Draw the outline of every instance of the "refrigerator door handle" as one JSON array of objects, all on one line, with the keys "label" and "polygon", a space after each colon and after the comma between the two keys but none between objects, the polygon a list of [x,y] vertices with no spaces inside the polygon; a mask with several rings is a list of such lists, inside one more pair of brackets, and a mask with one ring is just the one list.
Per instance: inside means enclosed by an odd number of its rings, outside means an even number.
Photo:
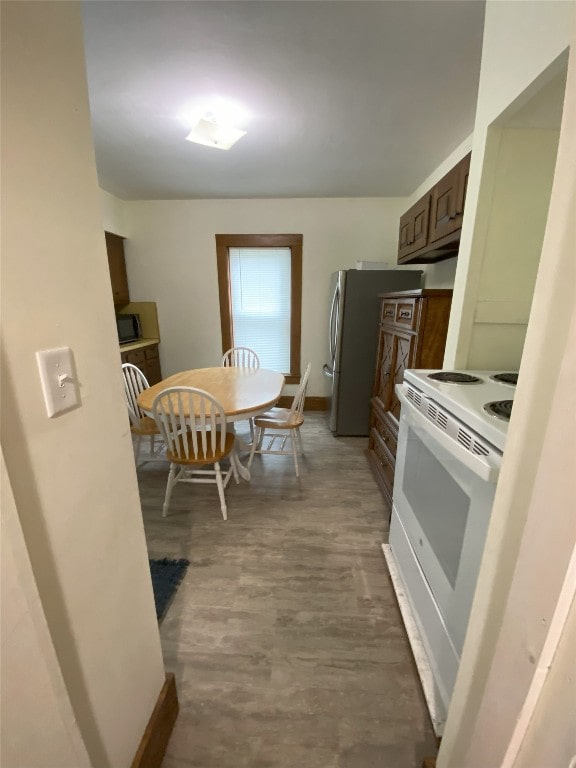
[{"label": "refrigerator door handle", "polygon": [[335,289],[330,310],[329,327],[329,353],[332,364],[334,364],[335,353],[336,349],[334,318],[338,300],[338,288]]},{"label": "refrigerator door handle", "polygon": [[332,379],[334,376],[333,370],[326,364],[324,364],[323,369],[324,374]]}]

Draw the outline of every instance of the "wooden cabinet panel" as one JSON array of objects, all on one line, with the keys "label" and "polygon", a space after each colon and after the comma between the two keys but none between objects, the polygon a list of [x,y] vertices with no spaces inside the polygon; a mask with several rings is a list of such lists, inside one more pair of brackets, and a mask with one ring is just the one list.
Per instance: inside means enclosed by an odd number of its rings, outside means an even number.
[{"label": "wooden cabinet panel", "polygon": [[147,360],[146,369],[146,376],[148,381],[151,386],[157,383],[162,380],[162,376],[161,372],[160,361],[158,357],[151,359]]},{"label": "wooden cabinet panel", "polygon": [[437,261],[457,255],[463,218],[470,163],[470,153],[452,169],[419,201],[400,218],[400,230],[398,252],[398,263],[424,263]]},{"label": "wooden cabinet panel", "polygon": [[398,257],[403,258],[427,245],[428,238],[428,227],[430,204],[430,194],[426,194],[403,215],[400,220]]},{"label": "wooden cabinet panel", "polygon": [[462,223],[470,160],[469,155],[456,166],[438,182],[433,191],[431,205],[429,242],[433,243],[461,229]]},{"label": "wooden cabinet panel", "polygon": [[407,299],[405,300],[399,300],[396,304],[395,323],[401,327],[412,329],[412,328],[416,327],[417,319],[417,305],[414,299]]},{"label": "wooden cabinet panel", "polygon": [[109,232],[105,232],[106,245],[111,283],[112,287],[113,301],[116,306],[122,306],[128,304],[130,301],[123,243],[123,238]]},{"label": "wooden cabinet panel", "polygon": [[379,337],[378,354],[377,361],[375,383],[373,394],[379,401],[383,410],[387,410],[389,405],[391,379],[391,375],[394,357],[395,337],[394,333],[381,330]]},{"label": "wooden cabinet panel", "polygon": [[467,192],[471,157],[469,153],[459,164],[459,177],[456,212],[458,216],[463,216]]},{"label": "wooden cabinet panel", "polygon": [[161,368],[160,364],[158,344],[153,344],[140,349],[121,352],[121,363],[130,363],[136,366],[144,373],[150,385],[157,383],[162,380]]},{"label": "wooden cabinet panel", "polygon": [[382,436],[374,426],[370,434],[371,449],[373,461],[380,476],[381,483],[384,487],[383,489],[390,503],[392,500],[392,496],[395,467],[395,459],[387,449]]},{"label": "wooden cabinet panel", "polygon": [[147,360],[156,359],[154,358],[159,358],[159,348],[157,344],[153,344],[144,348],[144,353]]},{"label": "wooden cabinet panel", "polygon": [[375,378],[371,411],[371,424],[368,453],[378,483],[386,500],[391,503],[392,498],[397,439],[401,405],[395,391],[395,386],[403,381],[406,368],[442,368],[452,293],[450,290],[433,290],[423,289],[418,291],[395,292],[381,297],[382,305]]},{"label": "wooden cabinet panel", "polygon": [[123,363],[129,363],[138,367],[144,372],[146,364],[146,359],[145,355],[144,350],[140,349],[141,350],[134,350],[122,353],[121,357]]},{"label": "wooden cabinet panel", "polygon": [[394,363],[389,402],[389,412],[398,423],[400,416],[400,402],[396,394],[395,389],[396,384],[402,383],[404,376],[404,371],[413,365],[413,352],[416,341],[416,337],[412,335],[407,337],[398,334],[395,338],[395,350]]},{"label": "wooden cabinet panel", "polygon": [[146,364],[146,374],[149,384],[152,385],[157,383],[162,380],[161,370],[158,345],[152,345],[145,348]]},{"label": "wooden cabinet panel", "polygon": [[394,300],[382,300],[381,318],[381,322],[393,322],[395,318],[396,314],[396,310],[397,302]]}]

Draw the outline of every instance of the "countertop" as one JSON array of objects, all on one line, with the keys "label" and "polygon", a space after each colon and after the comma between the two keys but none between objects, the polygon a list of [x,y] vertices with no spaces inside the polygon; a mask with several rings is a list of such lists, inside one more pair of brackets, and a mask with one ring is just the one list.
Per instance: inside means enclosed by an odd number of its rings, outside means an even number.
[{"label": "countertop", "polygon": [[121,353],[140,349],[157,344],[159,344],[159,338],[142,338],[137,341],[126,343],[120,345],[120,349]]}]

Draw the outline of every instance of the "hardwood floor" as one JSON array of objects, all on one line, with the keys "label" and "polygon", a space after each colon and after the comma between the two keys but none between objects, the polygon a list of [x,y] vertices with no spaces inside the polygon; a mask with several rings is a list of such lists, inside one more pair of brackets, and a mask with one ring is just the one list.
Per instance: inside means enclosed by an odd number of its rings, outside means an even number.
[{"label": "hardwood floor", "polygon": [[168,467],[162,461],[145,464],[138,472],[147,543],[151,557],[187,557],[192,563],[160,627],[166,669],[175,673],[181,710],[162,766],[171,768],[420,768],[424,755],[436,754],[436,743],[381,549],[387,527],[387,513],[364,454],[368,438],[334,438],[328,430],[326,412],[307,412],[302,434],[306,453],[298,480],[290,456],[255,456],[251,483],[231,484],[227,488],[228,521],[222,521],[215,486],[181,485],[174,490],[170,516],[160,517]]}]

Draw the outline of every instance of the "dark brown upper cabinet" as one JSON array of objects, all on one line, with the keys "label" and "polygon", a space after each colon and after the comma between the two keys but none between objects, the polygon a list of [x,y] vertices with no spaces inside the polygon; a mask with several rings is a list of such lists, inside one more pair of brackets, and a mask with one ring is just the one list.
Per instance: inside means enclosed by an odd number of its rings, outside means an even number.
[{"label": "dark brown upper cabinet", "polygon": [[400,219],[399,249],[398,254],[399,260],[425,247],[428,241],[428,233],[430,202],[430,194],[427,194],[408,210]]},{"label": "dark brown upper cabinet", "polygon": [[436,184],[432,189],[403,215],[400,220],[398,263],[425,263],[438,261],[455,256],[458,252],[468,180],[470,161],[470,152]]},{"label": "dark brown upper cabinet", "polygon": [[113,297],[114,304],[117,306],[124,306],[130,302],[128,283],[126,268],[123,242],[123,238],[112,233],[105,232],[106,244]]}]

